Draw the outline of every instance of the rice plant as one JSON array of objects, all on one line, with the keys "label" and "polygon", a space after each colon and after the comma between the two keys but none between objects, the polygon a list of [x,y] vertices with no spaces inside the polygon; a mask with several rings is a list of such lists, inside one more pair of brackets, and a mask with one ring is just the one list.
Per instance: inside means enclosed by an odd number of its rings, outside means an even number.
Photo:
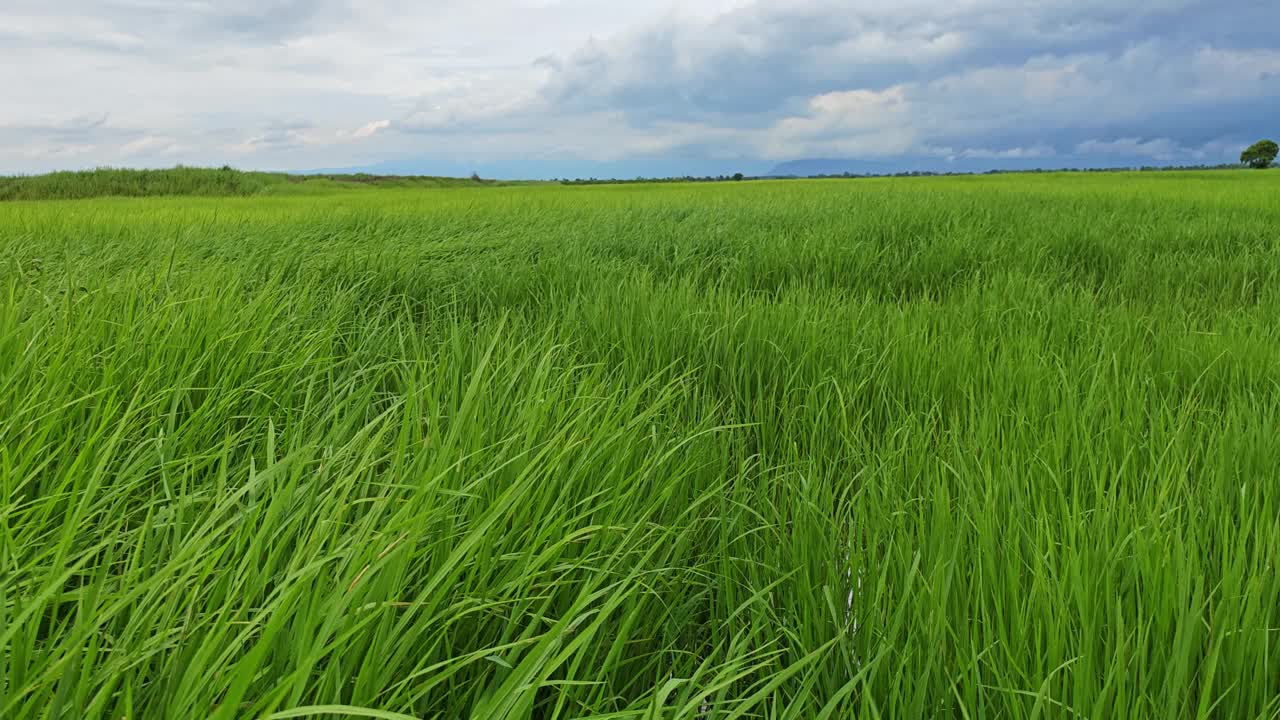
[{"label": "rice plant", "polygon": [[0,718],[49,718],[1276,718],[1280,710],[1280,175],[1220,172],[631,186],[404,189],[0,204]]}]

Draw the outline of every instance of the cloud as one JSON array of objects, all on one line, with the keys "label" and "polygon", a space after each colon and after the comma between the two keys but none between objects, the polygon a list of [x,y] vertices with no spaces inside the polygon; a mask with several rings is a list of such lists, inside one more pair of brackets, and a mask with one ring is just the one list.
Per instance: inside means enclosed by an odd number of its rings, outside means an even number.
[{"label": "cloud", "polygon": [[770,159],[782,159],[807,155],[880,156],[901,154],[911,150],[917,139],[916,132],[910,127],[911,103],[903,85],[881,90],[855,90],[826,93],[810,99],[804,114],[784,118],[757,135],[761,155]]},{"label": "cloud", "polygon": [[72,161],[77,158],[91,154],[97,150],[97,146],[91,144],[75,143],[39,143],[17,149],[21,157],[42,161]]},{"label": "cloud", "polygon": [[1078,144],[1075,149],[1076,153],[1083,156],[1108,157],[1145,158],[1159,162],[1173,162],[1179,160],[1213,164],[1231,162],[1238,157],[1240,149],[1238,145],[1218,141],[1196,146],[1185,145],[1169,138],[1151,138],[1131,137],[1108,140],[1091,139]]},{"label": "cloud", "polygon": [[952,160],[958,159],[975,160],[1021,160],[1047,158],[1053,157],[1058,154],[1054,147],[1043,143],[1025,147],[1012,147],[999,150],[995,149],[979,147],[959,149],[949,148],[928,148],[926,152]]},{"label": "cloud", "polygon": [[303,122],[296,122],[272,126],[235,144],[231,145],[229,149],[238,153],[247,154],[262,150],[275,150],[297,148],[320,142],[320,136],[313,125]]},{"label": "cloud", "polygon": [[799,157],[930,158],[935,161],[1056,162],[1109,157],[1174,162],[1222,158],[1231,146],[1271,132],[1280,110],[1280,51],[1271,32],[1276,19],[1273,0],[900,0],[690,0],[681,4],[617,3],[612,0],[493,0],[483,3],[329,0],[229,0],[217,3],[146,0],[62,0],[56,13],[40,0],[9,0],[0,11],[0,82],[8,95],[0,114],[0,171],[34,171],[80,164],[178,162],[290,169],[360,165],[409,156],[445,166],[480,166],[546,175],[561,167],[757,167]]},{"label": "cloud", "polygon": [[1122,138],[1110,141],[1090,140],[1079,144],[1076,149],[1077,153],[1084,155],[1120,155],[1148,157],[1157,160],[1170,160],[1185,150],[1180,145],[1168,138],[1162,138],[1147,140],[1140,138]]},{"label": "cloud", "polygon": [[230,149],[240,154],[253,153],[263,149],[280,150],[309,147],[329,147],[344,143],[364,141],[382,133],[393,126],[390,120],[383,119],[369,122],[354,129],[343,128],[321,127],[309,122],[301,121],[274,124],[247,138],[242,141],[231,145]]},{"label": "cloud", "polygon": [[379,120],[370,122],[351,133],[352,137],[359,139],[369,138],[378,133],[387,129],[391,126],[390,120]]},{"label": "cloud", "polygon": [[[543,92],[553,105],[575,109],[622,108],[636,125],[677,119],[754,130],[736,136],[764,157],[839,155],[866,157],[931,154],[941,146],[964,158],[1019,159],[1065,155],[1086,138],[1169,119],[1212,118],[1216,109],[1230,106],[1237,121],[1218,120],[1218,130],[1197,126],[1195,135],[1245,135],[1265,129],[1266,112],[1280,93],[1266,78],[1277,73],[1275,50],[1240,21],[1275,19],[1270,3],[1235,0],[1226,4],[1179,0],[1133,3],[1051,0],[1035,4],[997,0],[945,3],[917,0],[891,5],[853,0],[844,2],[758,3],[701,24],[666,22],[625,35],[612,44],[589,43],[573,53],[543,61],[553,74]],[[1169,161],[1196,157],[1181,144],[1159,155]],[[1251,100],[1256,110],[1235,107]]]},{"label": "cloud", "polygon": [[124,144],[120,149],[120,155],[127,158],[133,158],[143,156],[166,155],[175,155],[183,152],[184,147],[171,138],[157,135],[147,135]]},{"label": "cloud", "polygon": [[[546,91],[551,99],[577,107],[625,107],[637,114],[759,113],[782,110],[820,94],[842,90],[865,89],[877,90],[906,83],[921,83],[950,74],[958,68],[1017,66],[1036,56],[1121,50],[1146,38],[1165,37],[1172,26],[1179,41],[1200,42],[1196,33],[1205,28],[1237,23],[1242,17],[1217,4],[1180,0],[1117,3],[1094,0],[1046,0],[1032,5],[1016,0],[968,0],[960,2],[913,0],[889,4],[873,0],[813,0],[807,2],[763,1],[698,24],[670,20],[628,33],[609,43],[591,42],[551,63],[558,71]],[[1238,0],[1227,4],[1260,10],[1263,4]],[[1178,29],[1182,20],[1194,21],[1193,30]]]},{"label": "cloud", "polygon": [[538,115],[543,119],[552,112],[532,89],[542,79],[524,69],[500,72],[490,70],[470,77],[437,82],[415,100],[413,108],[399,120],[396,127],[408,132],[431,133],[447,133],[468,132],[478,128],[494,130],[506,130],[523,125]]}]

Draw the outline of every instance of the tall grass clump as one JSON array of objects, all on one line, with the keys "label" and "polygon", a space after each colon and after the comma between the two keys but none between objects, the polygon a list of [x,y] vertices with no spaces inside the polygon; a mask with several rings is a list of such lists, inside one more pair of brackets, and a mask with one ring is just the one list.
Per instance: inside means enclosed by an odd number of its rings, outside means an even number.
[{"label": "tall grass clump", "polygon": [[1219,173],[640,186],[344,191],[319,196],[114,200],[0,205],[0,717],[741,718],[1275,718],[1280,710],[1280,437],[1280,192],[1267,174]]},{"label": "tall grass clump", "polygon": [[286,182],[287,176],[279,174],[237,171],[229,168],[215,169],[177,167],[172,169],[146,170],[103,168],[94,170],[58,172],[40,175],[0,177],[0,200],[59,200],[114,196],[133,197],[190,195],[195,196],[244,196],[258,194],[271,186]]}]

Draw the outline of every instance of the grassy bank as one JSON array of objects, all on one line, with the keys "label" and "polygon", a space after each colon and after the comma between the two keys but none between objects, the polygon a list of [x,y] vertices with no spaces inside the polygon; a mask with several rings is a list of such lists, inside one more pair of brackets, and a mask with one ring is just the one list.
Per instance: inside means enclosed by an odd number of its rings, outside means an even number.
[{"label": "grassy bank", "polygon": [[382,176],[363,174],[345,174],[294,175],[282,173],[247,172],[226,168],[178,168],[157,170],[103,169],[24,176],[0,177],[0,200],[59,200],[110,197],[157,197],[168,196],[227,197],[272,194],[315,194],[343,190],[366,189],[432,189],[489,186],[507,183],[486,180],[421,176]]},{"label": "grassy bank", "polygon": [[1269,173],[1225,172],[641,186],[349,191],[313,197],[120,199],[0,205],[0,717],[668,717],[1273,718],[1280,709],[1280,483],[1280,246],[1280,187]]}]

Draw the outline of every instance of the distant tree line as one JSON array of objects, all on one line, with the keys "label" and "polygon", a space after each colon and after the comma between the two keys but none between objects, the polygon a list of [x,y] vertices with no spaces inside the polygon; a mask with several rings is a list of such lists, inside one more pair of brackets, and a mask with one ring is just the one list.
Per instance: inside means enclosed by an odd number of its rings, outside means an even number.
[{"label": "distant tree line", "polygon": [[1227,164],[1210,165],[1150,166],[1137,166],[1094,168],[1071,168],[995,169],[984,171],[905,171],[894,173],[854,173],[850,172],[835,174],[746,176],[740,173],[733,175],[706,176],[638,177],[631,179],[607,178],[558,179],[554,181],[564,185],[638,184],[731,182],[749,180],[836,179],[848,179],[922,177],[941,177],[1018,174],[1147,172],[1193,171],[1239,169],[1240,164]]},{"label": "distant tree line", "polygon": [[626,184],[681,183],[733,182],[751,179],[762,179],[758,177],[748,177],[741,173],[737,173],[733,175],[699,176],[644,177],[626,178],[571,178],[557,179],[553,181],[566,185]]}]

